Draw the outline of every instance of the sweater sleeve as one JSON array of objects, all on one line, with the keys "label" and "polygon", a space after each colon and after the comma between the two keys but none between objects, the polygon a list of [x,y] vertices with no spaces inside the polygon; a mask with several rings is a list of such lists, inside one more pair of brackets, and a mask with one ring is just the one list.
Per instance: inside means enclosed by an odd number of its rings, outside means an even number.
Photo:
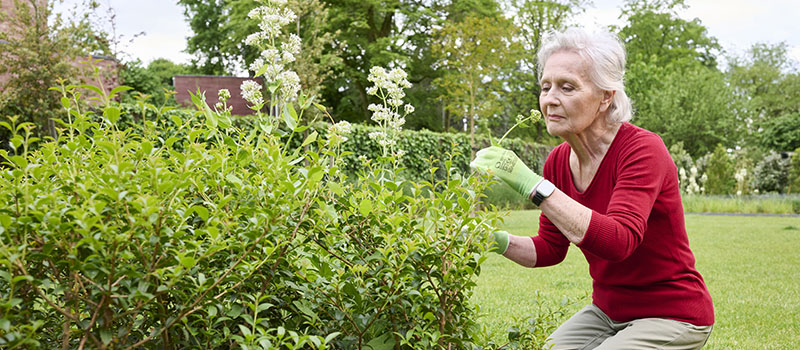
[{"label": "sweater sleeve", "polygon": [[605,214],[593,210],[588,229],[583,239],[578,245],[582,249],[601,258],[611,261],[621,261],[630,256],[642,242],[650,213],[661,190],[670,166],[675,167],[663,143],[657,135],[649,134],[627,143],[627,147],[619,151],[617,165],[613,169],[616,173],[616,181],[611,190],[612,194]]},{"label": "sweater sleeve", "polygon": [[[542,267],[556,265],[564,260],[568,251],[570,243],[563,235],[557,227],[543,214],[540,214],[538,235],[532,238],[537,254],[536,267]],[[562,145],[553,150],[546,160],[543,169],[543,177],[557,184],[559,182],[555,180],[555,164],[558,158],[563,156],[562,152],[570,150]]]}]

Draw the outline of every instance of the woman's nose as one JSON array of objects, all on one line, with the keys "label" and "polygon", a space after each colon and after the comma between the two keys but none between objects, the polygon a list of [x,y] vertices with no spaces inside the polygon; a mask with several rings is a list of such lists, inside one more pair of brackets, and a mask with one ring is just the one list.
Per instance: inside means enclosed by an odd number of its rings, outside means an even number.
[{"label": "woman's nose", "polygon": [[542,93],[539,100],[540,102],[540,106],[543,111],[546,106],[558,105],[559,101],[557,97],[553,91],[549,91],[546,93]]}]

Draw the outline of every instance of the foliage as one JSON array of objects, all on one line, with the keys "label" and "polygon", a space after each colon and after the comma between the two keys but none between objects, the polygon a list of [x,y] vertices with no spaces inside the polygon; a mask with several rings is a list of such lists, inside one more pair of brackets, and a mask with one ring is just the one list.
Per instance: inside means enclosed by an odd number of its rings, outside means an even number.
[{"label": "foliage", "polygon": [[762,147],[780,152],[787,152],[800,147],[800,111],[779,116],[766,121],[763,127],[763,130],[760,135],[760,143]]},{"label": "foliage", "polygon": [[791,165],[791,160],[779,153],[772,151],[755,165],[753,177],[753,186],[761,193],[769,193],[773,192],[782,193],[786,192],[789,182],[789,173]]},{"label": "foliage", "polygon": [[716,64],[716,54],[722,49],[715,38],[709,36],[707,30],[698,19],[687,21],[678,17],[677,11],[685,5],[683,0],[627,0],[622,10],[622,17],[628,22],[618,30],[620,37],[625,44],[629,59],[629,63],[655,61],[656,66],[663,67],[669,64],[683,64],[687,62],[697,62],[708,68],[714,68]]},{"label": "foliage", "polygon": [[190,74],[194,71],[187,65],[174,63],[166,59],[161,58],[151,61],[145,68],[140,60],[127,63],[124,68],[120,71],[121,84],[132,87],[132,92],[123,96],[123,101],[129,102],[134,101],[135,92],[148,96],[154,100],[151,101],[157,105],[161,105],[168,104],[175,105],[178,103],[174,99],[172,94],[165,94],[165,92],[174,90],[173,77],[177,75],[183,75]]},{"label": "foliage", "polygon": [[800,148],[794,150],[791,160],[791,165],[789,175],[789,187],[787,191],[789,193],[800,193]]},{"label": "foliage", "polygon": [[[258,6],[258,0],[237,1],[214,1],[180,0],[179,4],[185,7],[184,12],[195,35],[189,38],[187,43],[188,51],[196,57],[193,61],[193,67],[203,74],[220,75],[230,74],[235,71],[249,70],[252,76],[258,70],[251,67],[262,52],[255,47],[247,44],[247,37],[258,30],[257,23],[248,18],[250,11]],[[295,20],[292,26],[282,29],[286,33],[293,33],[302,38],[303,54],[296,56],[295,68],[301,78],[301,84],[307,95],[315,97],[326,84],[326,80],[333,78],[332,72],[341,64],[338,51],[332,46],[338,33],[335,29],[331,30],[327,23],[329,16],[327,5],[320,0],[289,0],[287,6],[295,14]]]},{"label": "foliage", "polygon": [[475,120],[487,122],[501,111],[501,102],[502,74],[511,68],[520,52],[520,48],[513,38],[515,34],[507,29],[513,27],[509,21],[502,18],[468,16],[461,22],[452,22],[445,25],[437,34],[432,50],[441,59],[438,63],[445,71],[444,75],[433,82],[444,92],[439,98],[443,100],[446,108],[452,115],[468,121],[466,129],[470,135],[475,134]]},{"label": "foliage", "polygon": [[713,146],[720,143],[727,146],[735,144],[739,132],[744,127],[736,118],[736,99],[732,89],[727,86],[723,74],[713,69],[697,64],[690,66],[669,65],[663,68],[656,66],[653,60],[649,63],[641,62],[631,65],[628,74],[631,93],[636,113],[632,122],[661,136],[666,144],[683,143],[685,148],[694,158],[712,151]]},{"label": "foliage", "polygon": [[[800,114],[800,74],[796,69],[795,62],[790,57],[785,43],[774,44],[756,43],[748,51],[744,57],[731,57],[728,70],[729,80],[739,95],[746,96],[747,104],[742,107],[747,118],[744,122],[748,126],[743,132],[744,139],[751,142],[757,141],[766,147],[772,147],[776,145],[783,147],[797,140],[796,135],[782,136],[778,132],[794,123],[789,116]],[[766,131],[766,135],[759,137],[762,129]],[[784,148],[780,151],[787,151],[794,148]]]},{"label": "foliage", "polygon": [[[506,116],[512,116],[539,105],[538,98],[540,90],[536,67],[538,65],[537,54],[543,37],[547,32],[565,29],[570,19],[584,11],[589,2],[585,0],[540,1],[532,0],[512,0],[510,1],[511,11],[516,14],[510,18],[517,28],[516,39],[521,47],[522,52],[517,58],[513,72],[504,77],[504,85],[508,86],[503,96],[503,110],[502,114]],[[553,143],[561,141],[548,136],[544,123],[539,123],[526,133],[534,139],[541,143],[548,142]],[[511,118],[506,117],[499,121],[499,129],[508,129]]]},{"label": "foliage", "polygon": [[706,172],[708,179],[706,183],[706,193],[713,195],[726,194],[730,194],[735,192],[736,184],[734,176],[734,164],[725,147],[719,144],[715,148],[708,161]]},{"label": "foliage", "polygon": [[[20,115],[23,122],[31,122],[36,126],[35,133],[44,136],[56,136],[56,125],[51,121],[59,107],[59,95],[47,89],[56,85],[60,78],[77,83],[81,73],[76,64],[78,56],[87,54],[103,49],[94,38],[98,38],[103,35],[92,27],[87,14],[73,21],[67,21],[60,15],[53,15],[53,4],[36,0],[13,0],[12,14],[0,10],[0,20],[8,27],[0,33],[0,41],[4,42],[0,51],[0,75],[7,75],[9,80],[0,87],[0,116],[9,115]],[[9,135],[7,129],[0,130],[0,139],[5,149]]]},{"label": "foliage", "polygon": [[[2,309],[6,343],[49,348],[87,344],[99,348],[155,347],[176,348],[266,347],[359,348],[397,345],[404,349],[469,344],[476,314],[468,299],[498,217],[476,209],[485,181],[453,175],[442,181],[411,183],[411,194],[403,194],[404,181],[383,169],[381,159],[373,159],[359,173],[359,181],[350,183],[337,165],[341,153],[312,132],[299,148],[292,149],[277,135],[293,133],[288,121],[268,133],[231,127],[225,111],[212,111],[195,95],[200,112],[168,126],[161,117],[149,122],[157,132],[140,134],[117,128],[120,106],[106,96],[100,123],[91,121],[92,113],[80,108],[76,86],[64,88],[65,130],[55,141],[40,144],[37,151],[31,152],[30,124],[2,123],[15,132],[15,149],[5,157],[0,196],[12,205],[0,211],[2,234],[0,294],[7,303]],[[442,168],[449,169],[453,160],[444,159]],[[306,128],[296,124],[294,132]]]}]

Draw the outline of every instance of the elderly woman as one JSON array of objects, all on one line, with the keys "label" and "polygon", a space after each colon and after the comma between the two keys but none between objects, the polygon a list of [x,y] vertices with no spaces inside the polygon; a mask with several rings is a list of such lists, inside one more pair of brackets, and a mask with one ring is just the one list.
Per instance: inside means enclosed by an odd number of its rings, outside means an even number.
[{"label": "elderly woman", "polygon": [[554,349],[700,349],[708,339],[714,322],[713,304],[703,279],[697,270],[686,232],[676,168],[662,140],[655,134],[628,123],[632,115],[632,108],[623,86],[625,51],[620,41],[609,32],[589,33],[581,29],[572,28],[560,33],[553,33],[544,40],[538,56],[541,92],[540,107],[546,122],[547,131],[565,141],[551,152],[545,163],[542,177],[527,168],[513,152],[495,146],[481,150],[471,164],[476,169],[492,173],[534,202],[541,210],[538,235],[533,237],[514,236],[501,231],[495,234],[498,251],[508,258],[526,267],[550,266],[562,262],[571,243],[576,245],[586,257],[593,282],[592,302],[559,327],[549,338]]}]

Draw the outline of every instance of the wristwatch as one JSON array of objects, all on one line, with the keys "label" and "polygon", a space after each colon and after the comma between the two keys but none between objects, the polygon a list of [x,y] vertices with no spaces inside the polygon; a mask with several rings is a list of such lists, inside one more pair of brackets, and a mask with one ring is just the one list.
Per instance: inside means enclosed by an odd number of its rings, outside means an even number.
[{"label": "wristwatch", "polygon": [[534,195],[531,200],[536,206],[540,206],[543,200],[551,195],[554,191],[556,186],[547,180],[543,180],[536,186]]}]

